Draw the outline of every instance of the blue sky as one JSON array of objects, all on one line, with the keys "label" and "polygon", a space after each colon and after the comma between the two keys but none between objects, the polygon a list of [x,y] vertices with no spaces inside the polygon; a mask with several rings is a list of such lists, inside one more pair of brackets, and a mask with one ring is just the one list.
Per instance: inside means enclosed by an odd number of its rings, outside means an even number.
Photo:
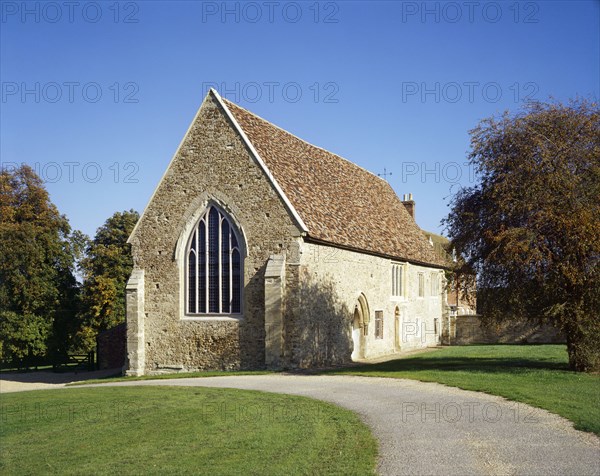
[{"label": "blue sky", "polygon": [[427,230],[440,231],[440,221],[447,213],[448,198],[461,186],[472,184],[475,177],[465,164],[469,146],[468,132],[482,119],[505,110],[517,111],[525,98],[566,100],[577,95],[598,99],[600,79],[600,2],[594,1],[480,2],[159,2],[1,2],[0,77],[2,88],[0,119],[1,167],[28,162],[43,176],[55,205],[69,218],[72,227],[91,235],[113,212],[128,209],[143,210],[209,87],[214,85],[222,95],[308,141],[336,153],[375,173],[392,172],[387,178],[398,194],[414,193],[418,224]]}]

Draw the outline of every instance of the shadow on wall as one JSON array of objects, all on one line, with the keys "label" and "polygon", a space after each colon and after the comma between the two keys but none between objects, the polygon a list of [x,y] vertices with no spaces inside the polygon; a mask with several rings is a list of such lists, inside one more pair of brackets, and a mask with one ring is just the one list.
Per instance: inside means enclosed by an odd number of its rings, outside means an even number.
[{"label": "shadow on wall", "polygon": [[244,323],[239,326],[238,335],[239,339],[240,365],[240,370],[253,370],[265,368],[265,337],[264,320],[265,308],[264,297],[265,291],[264,282],[264,278],[266,267],[266,262],[254,274],[244,288],[244,308],[252,311],[246,313]]},{"label": "shadow on wall", "polygon": [[335,290],[334,282],[328,276],[325,280],[317,282],[305,273],[300,281],[300,286],[298,291],[299,299],[299,308],[293,323],[294,328],[288,330],[288,335],[292,334],[292,366],[301,368],[318,367],[350,363],[353,346],[351,331],[352,313],[348,307],[340,300]]}]

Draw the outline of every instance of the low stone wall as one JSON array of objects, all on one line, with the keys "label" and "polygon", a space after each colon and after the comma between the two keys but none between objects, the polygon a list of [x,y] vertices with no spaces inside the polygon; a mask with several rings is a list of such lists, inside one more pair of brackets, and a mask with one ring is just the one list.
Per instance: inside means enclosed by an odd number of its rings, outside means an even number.
[{"label": "low stone wall", "polygon": [[96,341],[97,343],[97,361],[99,370],[110,369],[123,368],[125,364],[126,354],[126,324],[123,323],[119,325],[98,334]]},{"label": "low stone wall", "polygon": [[521,344],[530,343],[534,344],[549,343],[566,343],[565,337],[554,327],[547,324],[540,324],[533,321],[508,321],[498,324],[492,324],[484,327],[480,315],[460,315],[449,319],[449,345],[482,344],[494,344],[498,343],[515,344]]}]

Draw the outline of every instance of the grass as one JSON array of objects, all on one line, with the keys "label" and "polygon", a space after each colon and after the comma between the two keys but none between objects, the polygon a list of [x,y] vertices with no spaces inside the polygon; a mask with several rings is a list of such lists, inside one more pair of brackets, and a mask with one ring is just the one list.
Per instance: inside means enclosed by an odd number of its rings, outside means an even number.
[{"label": "grass", "polygon": [[431,382],[436,382],[463,389],[483,392],[532,405],[562,416],[572,421],[577,429],[600,434],[600,376],[569,371],[566,345],[475,345],[451,347],[386,362],[332,371],[326,373],[380,377],[403,378]]},{"label": "grass", "polygon": [[5,474],[206,474],[214,475],[247,474],[291,475],[312,474],[362,475],[374,473],[378,445],[369,430],[354,413],[331,404],[302,397],[241,390],[188,387],[106,387],[27,392],[2,395],[0,437],[0,473]]},{"label": "grass", "polygon": [[186,378],[216,377],[221,376],[259,375],[271,374],[275,371],[262,370],[257,371],[208,371],[186,372],[153,375],[133,376],[121,376],[118,374],[101,378],[85,380],[68,384],[68,386],[88,385],[89,384],[116,382],[122,382],[144,380],[162,380]]}]

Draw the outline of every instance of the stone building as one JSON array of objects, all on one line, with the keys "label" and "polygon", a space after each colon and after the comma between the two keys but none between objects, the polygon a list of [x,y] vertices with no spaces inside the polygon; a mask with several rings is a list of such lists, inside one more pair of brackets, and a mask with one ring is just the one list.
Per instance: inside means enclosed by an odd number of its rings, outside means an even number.
[{"label": "stone building", "polygon": [[310,144],[209,91],[130,237],[135,266],[127,286],[127,373],[131,375],[195,369],[300,368],[346,363],[438,344],[444,303],[443,264],[409,213],[410,203],[403,203],[386,181],[334,154]]},{"label": "stone building", "polygon": [[[447,270],[446,277],[447,281],[446,286],[446,303],[451,310],[449,314],[458,315],[475,315],[477,309],[476,276],[474,272],[466,267],[463,259],[457,257],[455,252],[450,246],[450,242],[446,237],[424,230],[422,231],[436,253],[443,261],[446,265]],[[414,206],[413,208],[413,218],[414,216]]]}]

